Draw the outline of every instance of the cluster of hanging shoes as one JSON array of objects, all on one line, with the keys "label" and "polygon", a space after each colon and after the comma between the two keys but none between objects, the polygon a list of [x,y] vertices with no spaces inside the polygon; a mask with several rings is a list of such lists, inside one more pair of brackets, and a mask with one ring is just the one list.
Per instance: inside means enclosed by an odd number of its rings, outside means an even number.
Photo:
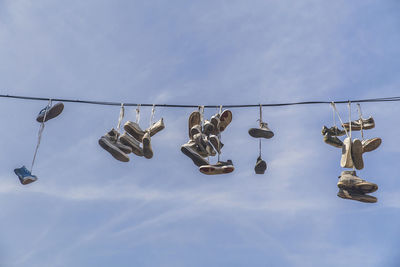
[{"label": "cluster of hanging shoes", "polygon": [[38,138],[38,140],[33,158],[30,170],[29,170],[23,165],[22,167],[14,169],[14,172],[18,177],[21,184],[26,185],[36,181],[38,179],[37,176],[32,174],[32,172],[36,157],[40,144],[43,131],[45,126],[45,122],[56,117],[61,114],[64,108],[64,104],[60,102],[53,105],[50,99],[48,105],[40,111],[35,120],[40,123]]},{"label": "cluster of hanging shoes", "polygon": [[123,126],[125,132],[121,134],[119,131],[124,114],[124,107],[122,103],[117,128],[117,130],[113,128],[110,131],[100,138],[98,142],[100,146],[108,152],[116,159],[123,162],[129,162],[129,154],[131,153],[137,156],[149,159],[153,158],[153,152],[151,144],[151,137],[165,128],[165,126],[162,118],[155,123],[151,123],[154,116],[154,107],[153,107],[151,116],[150,125],[145,131],[139,125],[140,115],[140,107],[136,109],[137,116],[136,117],[136,122],[128,121]]},{"label": "cluster of hanging shoes", "polygon": [[[229,110],[221,110],[216,114],[212,116],[210,120],[204,120],[203,118],[204,108],[199,108],[199,110],[191,113],[188,120],[188,129],[189,141],[181,146],[181,151],[192,160],[194,164],[198,167],[200,172],[207,175],[224,174],[234,172],[234,167],[231,160],[223,161],[220,160],[221,149],[224,145],[221,141],[221,134],[232,121],[232,112]],[[218,159],[216,164],[210,164],[208,158],[218,155]]]},{"label": "cluster of hanging shoes", "polygon": [[266,162],[262,159],[261,154],[261,138],[270,139],[274,136],[274,133],[268,128],[268,124],[262,120],[262,105],[260,105],[260,110],[259,127],[257,128],[250,128],[248,131],[249,135],[255,138],[259,138],[259,155],[256,161],[256,164],[254,169],[256,174],[264,174],[267,168],[267,166]]},{"label": "cluster of hanging shoes", "polygon": [[[349,122],[343,123],[337,111],[335,104],[331,103],[334,111],[334,121],[336,112],[342,124],[343,129],[339,129],[337,126],[329,127],[323,126],[322,133],[324,142],[335,147],[342,149],[342,152],[340,164],[342,168],[352,168],[352,171],[342,171],[337,184],[339,191],[337,195],[342,198],[347,199],[361,201],[359,202],[373,203],[377,202],[377,198],[368,194],[375,192],[379,188],[376,184],[361,179],[357,175],[355,170],[361,170],[364,168],[363,153],[370,152],[375,150],[382,144],[382,139],[377,137],[369,139],[364,139],[364,130],[374,129],[376,123],[372,117],[366,119],[362,118],[361,108],[358,103],[359,119],[352,121],[351,118],[351,103],[349,103],[349,111],[350,115]],[[361,131],[361,140],[357,138],[352,139],[352,131]],[[343,141],[337,137],[346,136]]]}]

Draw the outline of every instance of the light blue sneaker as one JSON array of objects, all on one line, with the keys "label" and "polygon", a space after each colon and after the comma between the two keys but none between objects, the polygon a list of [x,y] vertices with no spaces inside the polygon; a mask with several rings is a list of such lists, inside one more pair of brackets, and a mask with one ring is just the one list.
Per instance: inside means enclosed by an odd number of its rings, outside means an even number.
[{"label": "light blue sneaker", "polygon": [[32,175],[30,171],[24,166],[20,167],[22,168],[18,168],[14,169],[15,174],[18,176],[21,183],[21,184],[26,185],[30,183],[35,182],[38,178],[34,175]]}]

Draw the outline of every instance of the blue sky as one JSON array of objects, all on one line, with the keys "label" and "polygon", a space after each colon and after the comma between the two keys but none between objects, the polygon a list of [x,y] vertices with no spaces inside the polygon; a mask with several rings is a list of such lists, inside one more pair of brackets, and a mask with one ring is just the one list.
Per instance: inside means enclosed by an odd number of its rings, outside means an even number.
[{"label": "blue sky", "polygon": [[[397,144],[399,129],[396,116],[400,111],[398,103],[374,103],[362,105],[364,115],[375,117],[376,128],[365,133],[366,137],[382,137],[384,143],[378,150],[364,155],[365,169],[357,172],[360,177],[379,185],[377,204],[366,204],[337,198],[337,177],[340,173],[340,151],[323,143],[320,132],[322,125],[332,125],[332,111],[328,105],[264,108],[264,118],[275,133],[274,139],[263,141],[263,156],[269,166],[266,175],[256,176],[253,170],[259,143],[248,135],[247,130],[257,125],[258,112],[257,108],[233,109],[233,122],[223,134],[223,159],[232,159],[236,169],[232,175],[204,176],[179,149],[187,140],[187,119],[192,109],[156,109],[155,119],[164,118],[166,129],[152,138],[154,157],[150,160],[131,156],[130,163],[117,162],[97,144],[98,138],[117,124],[119,107],[66,103],[62,116],[47,123],[34,171],[40,181],[27,186],[21,186],[13,172],[13,168],[31,164],[39,126],[34,117],[47,102],[0,99],[3,129],[1,141],[0,196],[0,266],[10,267],[31,266],[172,266],[398,266],[400,190],[398,159],[400,150]],[[393,96],[399,95],[400,39],[400,4],[397,0],[281,1],[179,1],[55,1],[1,0],[0,5],[0,77],[2,94],[125,102],[189,104],[203,105],[272,103],[311,100],[341,100]],[[141,122],[144,129],[148,124],[151,108],[141,108]],[[135,120],[134,108],[127,108],[125,120]],[[341,116],[347,118],[346,105],[338,105]],[[206,117],[213,115],[216,110],[206,109]],[[352,116],[358,117],[354,106]]]}]

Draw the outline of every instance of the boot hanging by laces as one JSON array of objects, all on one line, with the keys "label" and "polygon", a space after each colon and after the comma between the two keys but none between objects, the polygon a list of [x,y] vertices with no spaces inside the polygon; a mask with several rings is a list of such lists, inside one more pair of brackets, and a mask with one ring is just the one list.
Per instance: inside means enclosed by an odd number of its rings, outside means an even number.
[{"label": "boot hanging by laces", "polygon": [[31,174],[33,169],[33,168],[36,158],[37,154],[41,141],[43,130],[44,132],[45,123],[48,112],[52,105],[52,101],[50,98],[48,104],[46,107],[44,116],[43,120],[40,125],[38,135],[38,139],[34,154],[30,170]]}]

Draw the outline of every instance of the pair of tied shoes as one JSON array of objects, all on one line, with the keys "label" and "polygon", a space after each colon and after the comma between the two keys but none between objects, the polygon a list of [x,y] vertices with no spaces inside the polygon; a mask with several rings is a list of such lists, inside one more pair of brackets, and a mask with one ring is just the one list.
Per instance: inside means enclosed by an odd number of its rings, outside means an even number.
[{"label": "pair of tied shoes", "polygon": [[368,203],[373,203],[377,202],[377,198],[373,196],[367,195],[368,193],[372,193],[378,190],[378,185],[367,181],[363,180],[357,176],[355,171],[343,171],[339,177],[339,180],[337,184],[339,191],[337,195],[342,198],[346,199],[355,200]]},{"label": "pair of tied shoes", "polygon": [[343,142],[342,150],[341,165],[342,168],[351,168],[355,167],[358,171],[364,168],[363,154],[366,152],[370,152],[376,149],[380,146],[382,142],[382,138],[375,138],[364,140],[354,139],[354,142],[348,137],[346,137]]}]

